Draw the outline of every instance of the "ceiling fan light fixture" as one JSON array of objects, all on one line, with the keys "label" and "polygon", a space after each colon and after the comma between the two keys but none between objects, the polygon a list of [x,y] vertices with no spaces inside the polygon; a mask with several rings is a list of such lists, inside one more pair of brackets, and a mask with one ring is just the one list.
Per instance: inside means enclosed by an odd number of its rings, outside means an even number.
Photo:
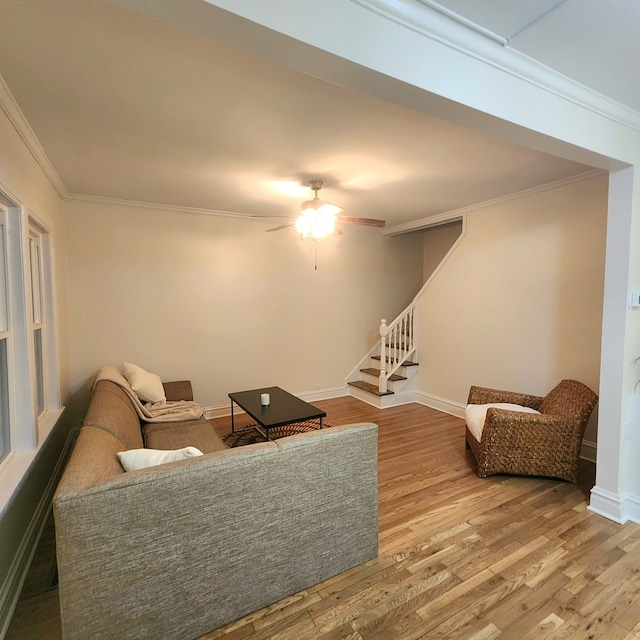
[{"label": "ceiling fan light fixture", "polygon": [[313,210],[308,210],[297,217],[295,226],[296,230],[303,239],[310,238],[317,240],[323,239],[333,234],[335,230],[335,215],[331,214],[323,213]]},{"label": "ceiling fan light fixture", "polygon": [[312,212],[323,215],[328,214],[335,216],[342,212],[343,208],[324,201],[316,197],[315,199],[302,202],[301,209],[302,215],[308,212]]},{"label": "ceiling fan light fixture", "polygon": [[315,195],[313,199],[303,202],[301,206],[301,213],[296,220],[295,228],[302,238],[311,238],[317,241],[333,234],[335,230],[336,216],[343,211],[343,208],[324,201],[319,199],[317,195],[323,184],[321,180],[311,180],[309,184]]}]

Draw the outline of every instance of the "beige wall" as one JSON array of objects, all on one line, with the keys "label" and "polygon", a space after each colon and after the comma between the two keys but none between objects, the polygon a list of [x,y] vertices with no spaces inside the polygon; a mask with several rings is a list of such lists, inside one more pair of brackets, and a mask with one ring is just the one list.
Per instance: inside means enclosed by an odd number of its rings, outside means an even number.
[{"label": "beige wall", "polygon": [[[418,374],[418,388],[426,394],[460,404],[465,404],[470,385],[509,389],[543,395],[562,378],[576,378],[598,391],[599,377],[607,200],[607,177],[598,177],[468,213],[466,235],[420,299],[418,332],[420,360],[425,362]],[[585,438],[596,441],[595,427],[592,423]]]},{"label": "beige wall", "polygon": [[[315,0],[286,1],[287,11],[273,12],[267,4],[248,0],[208,0],[211,4],[245,17],[251,29],[253,50],[303,71],[438,117],[527,146],[610,171],[604,301],[602,317],[602,340],[599,414],[602,433],[599,446],[596,485],[592,491],[590,508],[615,520],[640,522],[640,441],[639,417],[630,411],[639,374],[634,361],[640,351],[640,312],[628,306],[629,292],[640,288],[640,200],[640,128],[637,114],[539,66],[524,56],[514,56],[509,48],[488,45],[486,38],[450,21],[423,19],[412,3],[385,3],[384,11],[370,11],[367,4],[338,0],[331,3],[332,20],[316,24],[310,36],[309,19],[318,11]],[[312,55],[292,56],[290,50],[277,44],[280,34],[313,45]],[[415,64],[415,60],[438,60],[438,64]],[[269,28],[258,35],[253,31],[256,24]],[[335,24],[350,24],[350,29],[336,30]]]},{"label": "beige wall", "polygon": [[66,300],[67,296],[66,282],[65,229],[62,211],[62,200],[41,168],[7,117],[4,111],[0,109],[0,147],[2,155],[0,163],[0,189],[6,192],[7,196],[24,207],[52,232],[54,273],[54,288],[56,319],[56,339],[58,346],[58,361],[60,372],[62,401],[66,402],[69,389],[68,366],[68,341]]},{"label": "beige wall", "polygon": [[462,220],[452,222],[428,228],[423,231],[423,248],[424,252],[423,263],[423,279],[425,283],[442,261],[462,232]]},{"label": "beige wall", "polygon": [[381,316],[394,317],[422,285],[422,238],[391,238],[357,227],[344,228],[344,235],[318,244],[318,271],[314,270],[313,244],[302,243],[292,229],[265,234],[274,222],[73,202],[67,202],[70,323],[73,337],[71,356],[72,384],[75,390],[85,384],[101,365],[132,361],[168,379],[191,378],[196,398],[204,407],[227,406],[228,392],[276,384],[296,394],[342,387],[346,375],[376,339]]}]

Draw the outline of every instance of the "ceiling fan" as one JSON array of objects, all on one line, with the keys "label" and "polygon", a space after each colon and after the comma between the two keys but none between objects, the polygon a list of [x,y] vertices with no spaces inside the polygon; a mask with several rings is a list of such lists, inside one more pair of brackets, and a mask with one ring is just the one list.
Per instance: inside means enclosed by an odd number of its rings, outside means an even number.
[{"label": "ceiling fan", "polygon": [[317,241],[332,235],[338,235],[342,233],[336,226],[336,222],[343,224],[353,224],[377,227],[385,227],[385,221],[376,219],[346,216],[342,215],[343,208],[329,203],[319,199],[318,192],[322,187],[324,181],[317,179],[309,180],[309,185],[314,193],[314,199],[303,202],[301,206],[301,212],[296,220],[267,230],[268,232],[277,231],[295,225],[297,231],[303,238],[311,238]]}]

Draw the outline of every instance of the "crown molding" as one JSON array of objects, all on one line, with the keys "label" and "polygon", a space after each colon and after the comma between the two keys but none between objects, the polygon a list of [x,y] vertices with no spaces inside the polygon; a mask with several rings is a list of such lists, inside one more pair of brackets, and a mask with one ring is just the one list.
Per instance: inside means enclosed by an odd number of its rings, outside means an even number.
[{"label": "crown molding", "polygon": [[67,189],[48,157],[6,83],[3,77],[0,74],[0,107],[4,112],[18,134],[54,188],[62,199],[66,199],[68,195]]},{"label": "crown molding", "polygon": [[492,199],[487,200],[457,209],[448,211],[390,227],[383,231],[384,235],[396,235],[416,231],[462,219],[468,214],[483,209],[553,190],[594,178],[607,175],[606,171],[599,169],[592,169],[570,177],[561,179]]},{"label": "crown molding", "polygon": [[114,198],[103,196],[95,196],[76,193],[68,193],[64,200],[75,202],[83,202],[98,205],[115,206],[129,208],[133,208],[184,214],[213,215],[213,216],[277,222],[283,219],[280,217],[272,217],[236,212],[176,205]]},{"label": "crown molding", "polygon": [[[75,193],[71,193],[64,199],[67,201],[114,207],[131,208],[182,214],[204,215],[240,219],[261,222],[279,223],[283,225],[283,220],[290,219],[292,224],[296,216],[265,216],[254,214],[184,206],[131,200],[113,198],[104,196],[94,196]],[[383,229],[375,227],[361,226],[358,231],[383,235]]]},{"label": "crown molding", "polygon": [[462,17],[430,0],[350,0],[348,1],[423,36],[466,55],[583,108],[636,131],[640,131],[640,112],[610,98],[542,64],[510,47],[507,40]]}]

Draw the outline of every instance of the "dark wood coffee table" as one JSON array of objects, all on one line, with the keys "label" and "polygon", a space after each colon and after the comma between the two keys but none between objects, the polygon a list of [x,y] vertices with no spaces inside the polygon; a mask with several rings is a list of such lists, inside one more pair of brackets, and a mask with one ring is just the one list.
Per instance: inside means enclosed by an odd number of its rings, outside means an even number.
[{"label": "dark wood coffee table", "polygon": [[[269,441],[269,429],[297,422],[319,418],[321,429],[323,419],[327,413],[276,386],[231,393],[227,394],[231,401],[231,418],[232,432],[235,432],[234,411],[234,402],[258,423],[264,432],[265,438]],[[270,394],[270,404],[266,406],[261,405],[261,396],[264,392]]]}]

